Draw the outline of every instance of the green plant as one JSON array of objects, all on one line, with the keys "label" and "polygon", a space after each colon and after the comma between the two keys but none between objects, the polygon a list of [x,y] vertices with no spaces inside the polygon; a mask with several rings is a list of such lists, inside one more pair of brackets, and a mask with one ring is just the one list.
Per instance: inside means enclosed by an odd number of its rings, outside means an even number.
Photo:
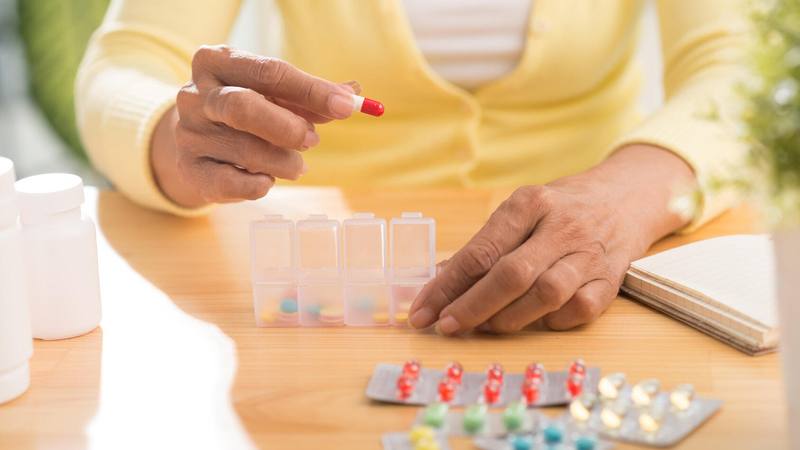
[{"label": "green plant", "polygon": [[750,183],[751,187],[767,195],[774,214],[781,223],[800,224],[800,0],[771,0],[754,3],[753,20],[756,41],[752,53],[754,80],[745,87],[747,105],[743,116],[746,136],[750,145],[750,160],[759,175]]},{"label": "green plant", "polygon": [[28,74],[31,93],[47,119],[56,131],[78,155],[85,157],[76,126],[74,112],[73,89],[76,72],[85,50],[89,37],[101,22],[110,0],[18,0],[19,31],[24,45],[28,68]]}]

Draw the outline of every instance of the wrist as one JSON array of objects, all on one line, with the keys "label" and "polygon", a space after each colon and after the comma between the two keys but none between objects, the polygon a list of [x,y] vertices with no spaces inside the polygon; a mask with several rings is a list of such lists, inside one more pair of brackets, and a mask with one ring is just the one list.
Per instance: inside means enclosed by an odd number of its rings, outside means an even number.
[{"label": "wrist", "polygon": [[671,151],[659,147],[642,144],[637,144],[620,148],[599,165],[577,176],[584,178],[583,182],[594,184],[589,189],[603,197],[602,201],[616,210],[616,216],[621,220],[625,221],[631,237],[638,238],[632,240],[632,253],[639,254],[645,252],[655,241],[685,226],[691,219],[670,208],[675,196],[696,186],[696,180],[692,169],[684,160]]},{"label": "wrist", "polygon": [[657,240],[687,225],[691,219],[672,207],[675,197],[690,190],[696,189],[697,182],[693,169],[686,161],[673,152],[663,148],[644,144],[637,144],[620,148],[603,163],[625,183],[616,183],[623,191],[624,199],[628,199],[622,204],[630,208],[626,212],[639,219],[647,231],[648,246]]}]

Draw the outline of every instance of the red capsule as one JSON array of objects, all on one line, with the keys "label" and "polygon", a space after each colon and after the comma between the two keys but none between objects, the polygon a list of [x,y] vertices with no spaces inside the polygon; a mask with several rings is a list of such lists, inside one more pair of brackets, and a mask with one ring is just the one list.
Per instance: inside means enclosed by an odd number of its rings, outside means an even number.
[{"label": "red capsule", "polygon": [[576,374],[581,376],[585,376],[586,370],[585,364],[583,360],[579,358],[573,361],[569,367],[569,375],[574,375]]},{"label": "red capsule", "polygon": [[438,388],[439,400],[446,403],[452,401],[455,395],[456,386],[450,378],[444,378],[439,382]]},{"label": "red capsule", "polygon": [[457,384],[461,384],[463,373],[463,368],[461,364],[454,361],[449,364],[446,368],[446,375],[453,383]]},{"label": "red capsule", "polygon": [[525,374],[525,379],[534,379],[532,378],[543,379],[544,377],[544,366],[540,363],[531,363],[526,367]]},{"label": "red capsule", "polygon": [[415,386],[415,380],[405,375],[401,375],[397,380],[396,387],[397,385],[397,395],[399,399],[404,400],[410,397],[414,390]]},{"label": "red capsule", "polygon": [[569,375],[566,383],[566,387],[569,394],[571,398],[577,397],[581,394],[583,385],[584,377],[576,373],[572,373],[574,374]]},{"label": "red capsule", "polygon": [[495,380],[488,380],[484,385],[484,397],[487,404],[492,404],[496,403],[499,399],[501,392],[502,388],[502,384],[501,384]]},{"label": "red capsule", "polygon": [[404,376],[407,376],[415,380],[419,378],[421,367],[418,361],[414,360],[408,360],[403,366],[402,372]]},{"label": "red capsule", "polygon": [[541,378],[531,378],[524,380],[521,389],[522,395],[527,405],[531,405],[535,404],[538,400],[540,392],[541,382]]},{"label": "red capsule", "polygon": [[353,95],[354,109],[363,113],[378,117],[384,114],[385,109],[383,104],[378,101],[357,95]]},{"label": "red capsule", "polygon": [[487,370],[487,381],[495,381],[502,385],[503,380],[504,374],[503,367],[498,363],[490,364]]}]

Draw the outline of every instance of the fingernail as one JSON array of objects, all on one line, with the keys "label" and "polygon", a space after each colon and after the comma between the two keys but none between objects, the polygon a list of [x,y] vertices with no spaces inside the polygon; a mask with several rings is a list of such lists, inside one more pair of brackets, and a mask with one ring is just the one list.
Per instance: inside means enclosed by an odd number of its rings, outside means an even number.
[{"label": "fingernail", "polygon": [[430,326],[434,322],[436,318],[436,314],[431,308],[427,307],[423,307],[414,313],[409,317],[409,322],[411,326],[418,329],[423,328]]},{"label": "fingernail", "polygon": [[437,322],[436,329],[437,333],[445,335],[453,334],[459,330],[460,326],[456,319],[452,316],[447,316]]},{"label": "fingernail", "polygon": [[305,148],[308,148],[317,145],[319,142],[319,136],[313,131],[310,130],[306,132],[302,146]]},{"label": "fingernail", "polygon": [[303,163],[301,170],[301,175],[303,175],[307,173],[308,171],[308,166],[304,160]]},{"label": "fingernail", "polygon": [[351,80],[343,83],[341,83],[351,89],[354,94],[360,94],[361,90],[361,86],[358,82],[354,80]]},{"label": "fingernail", "polygon": [[354,103],[352,95],[338,94],[333,94],[329,99],[329,107],[332,114],[337,118],[341,119],[349,117],[353,113]]}]

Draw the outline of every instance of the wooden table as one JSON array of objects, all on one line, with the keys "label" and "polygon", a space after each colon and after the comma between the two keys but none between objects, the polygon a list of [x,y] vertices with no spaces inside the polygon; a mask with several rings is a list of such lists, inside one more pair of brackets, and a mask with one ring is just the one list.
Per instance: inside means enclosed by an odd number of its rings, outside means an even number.
[{"label": "wooden table", "polygon": [[[563,367],[577,355],[608,372],[623,371],[633,380],[657,376],[667,387],[682,382],[692,382],[700,394],[725,400],[722,410],[679,447],[689,449],[783,448],[785,444],[784,403],[777,355],[750,357],[654,311],[620,297],[596,323],[568,332],[528,332],[506,337],[479,336],[447,338],[406,329],[258,329],[254,325],[249,277],[248,223],[268,211],[298,217],[317,210],[342,219],[354,211],[373,211],[386,218],[407,210],[419,210],[438,219],[438,247],[442,258],[457,250],[479,227],[507,192],[444,190],[414,192],[392,191],[360,192],[321,188],[279,188],[264,201],[220,207],[208,218],[182,219],[140,209],[116,193],[88,190],[87,210],[98,223],[104,315],[101,329],[79,338],[51,342],[35,341],[31,389],[18,399],[0,407],[0,449],[142,448],[375,449],[383,432],[407,430],[417,408],[371,404],[364,396],[364,389],[374,364],[418,358],[426,365],[439,367],[456,358],[468,369],[481,370],[494,359],[517,371],[534,359],[550,367]],[[739,207],[690,236],[668,238],[654,247],[660,249],[715,235],[757,231],[757,221],[750,210]],[[457,448],[471,448],[466,441],[455,443]]]}]

